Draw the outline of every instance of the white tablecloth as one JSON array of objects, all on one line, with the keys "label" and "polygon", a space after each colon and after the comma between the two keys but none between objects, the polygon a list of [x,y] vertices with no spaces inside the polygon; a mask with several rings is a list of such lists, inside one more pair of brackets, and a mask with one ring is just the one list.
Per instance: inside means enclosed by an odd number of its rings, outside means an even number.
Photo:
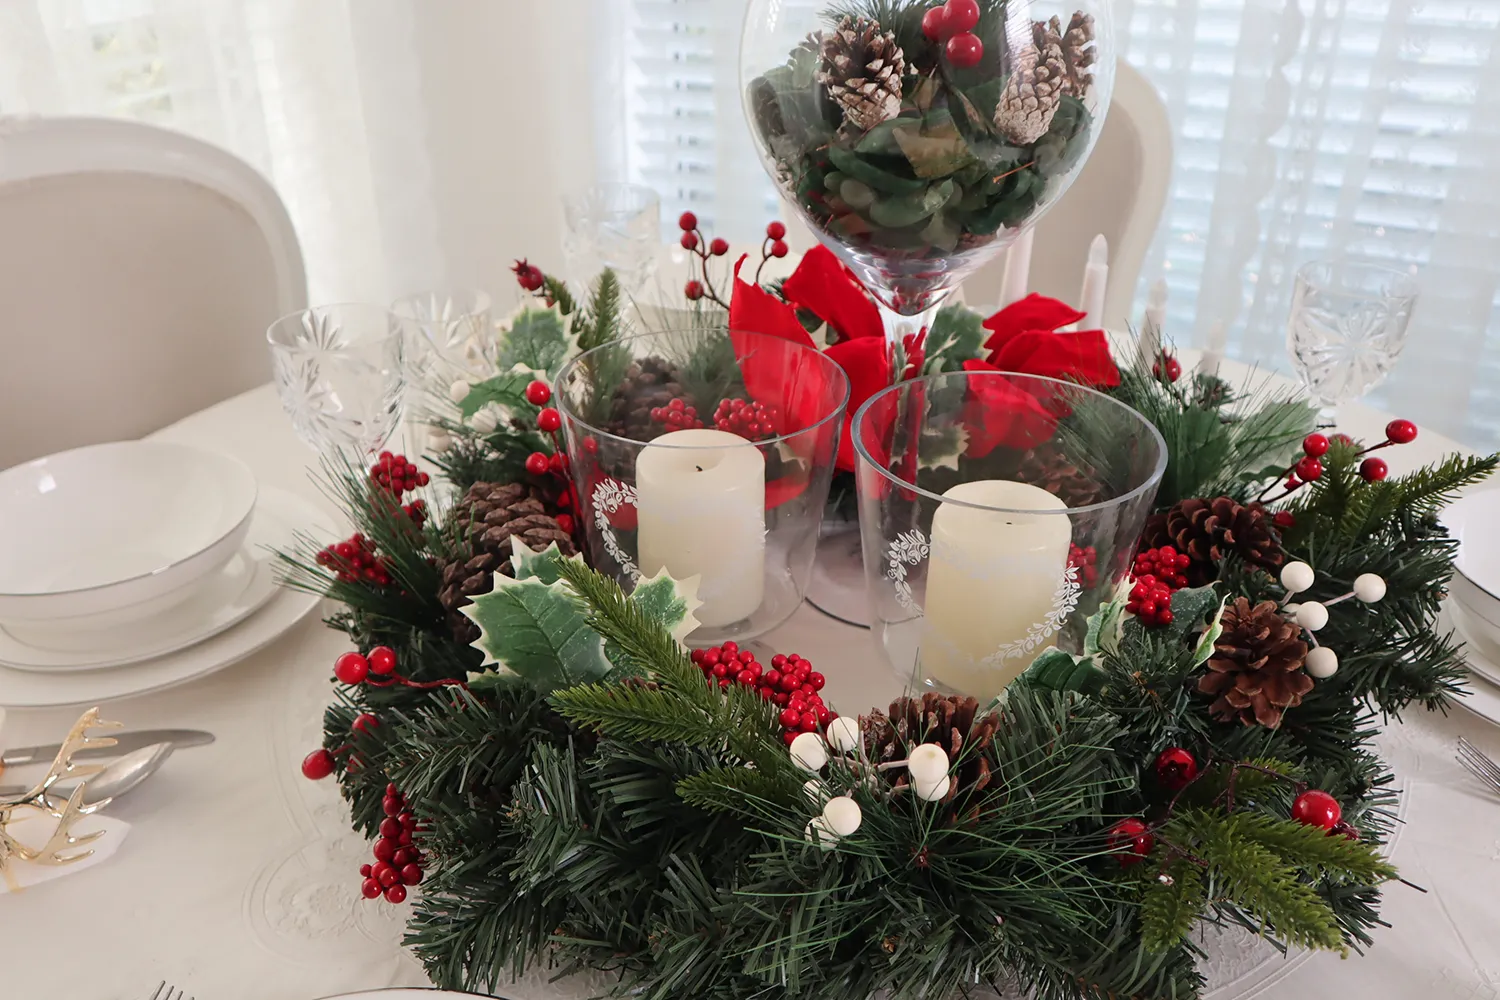
[{"label": "white tablecloth", "polygon": [[[169,692],[104,704],[105,715],[133,728],[179,726],[209,729],[219,738],[213,746],[180,752],[152,780],[111,810],[135,827],[115,858],[87,872],[0,899],[0,998],[26,1000],[136,1000],[165,978],[201,1000],[306,1000],[346,991],[426,983],[421,970],[397,944],[407,907],[360,900],[357,867],[369,859],[369,846],[349,831],[334,782],[310,783],[299,774],[300,757],[317,745],[332,659],[347,648],[342,637],[310,619],[263,652],[211,677]],[[1248,968],[1261,959],[1241,954],[1225,956],[1217,978],[1238,983],[1220,996],[1421,998],[1428,1000],[1495,998],[1500,975],[1500,800],[1482,790],[1452,758],[1453,741],[1462,733],[1500,757],[1500,731],[1460,710],[1445,720],[1414,709],[1404,725],[1390,724],[1382,741],[1405,790],[1405,821],[1393,855],[1404,876],[1428,891],[1389,886],[1383,913],[1392,926],[1379,932],[1370,955],[1345,961],[1329,955]],[[327,504],[306,471],[313,456],[293,435],[269,386],[196,414],[159,436],[226,451],[248,462],[262,481]],[[783,652],[801,652],[826,673],[834,706],[855,710],[882,704],[900,691],[867,633],[838,625],[805,606],[768,641]],[[11,711],[0,742],[17,745],[60,739],[75,711]],[[1425,432],[1415,445],[1383,451],[1397,474],[1456,446]],[[587,995],[587,984],[549,985],[533,979],[505,991],[520,1000]],[[1349,432],[1377,439],[1385,416],[1348,406],[1341,422]]]}]

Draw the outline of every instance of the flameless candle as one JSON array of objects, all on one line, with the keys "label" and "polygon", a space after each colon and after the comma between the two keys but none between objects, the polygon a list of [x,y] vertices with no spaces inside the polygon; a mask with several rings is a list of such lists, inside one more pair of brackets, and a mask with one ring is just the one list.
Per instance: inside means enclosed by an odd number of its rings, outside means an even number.
[{"label": "flameless candle", "polygon": [[1222,320],[1214,322],[1209,334],[1208,343],[1200,361],[1199,372],[1205,375],[1216,376],[1223,358],[1227,340],[1227,329]]},{"label": "flameless candle", "polygon": [[699,576],[698,597],[703,603],[694,616],[705,626],[723,626],[750,616],[763,600],[765,548],[765,460],[756,446],[741,436],[714,429],[693,429],[666,433],[646,445],[637,457],[635,475],[638,515],[638,562],[643,575],[650,578],[665,567],[674,579]]},{"label": "flameless candle", "polygon": [[1139,337],[1139,357],[1142,364],[1148,368],[1159,361],[1161,350],[1161,334],[1164,326],[1165,314],[1168,292],[1165,280],[1159,278],[1151,286]]},{"label": "flameless candle", "polygon": [[1054,597],[1065,571],[1071,537],[1071,519],[1055,512],[1067,509],[1059,498],[1037,486],[1012,481],[986,480],[958,484],[944,493],[944,498],[962,503],[941,503],[934,513],[924,610],[925,618],[920,658],[927,676],[961,693],[985,699],[998,695],[1050,641],[1050,634],[1024,652],[1002,658],[997,655],[1003,646],[1021,641],[1052,612]]},{"label": "flameless candle", "polygon": [[1033,246],[1034,230],[1026,230],[1010,247],[1007,252],[999,305],[1002,309],[1026,296],[1029,279],[1029,269]]},{"label": "flameless candle", "polygon": [[1074,329],[1102,329],[1104,304],[1108,277],[1108,245],[1105,237],[1099,233],[1091,243],[1078,302],[1077,309],[1085,314]]}]

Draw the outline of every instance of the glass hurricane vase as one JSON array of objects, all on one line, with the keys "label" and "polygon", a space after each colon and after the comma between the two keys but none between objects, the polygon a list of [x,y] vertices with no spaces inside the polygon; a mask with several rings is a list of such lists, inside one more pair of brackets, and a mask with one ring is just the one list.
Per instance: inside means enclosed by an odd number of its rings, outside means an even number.
[{"label": "glass hurricane vase", "polygon": [[779,624],[792,614],[805,594],[823,508],[827,498],[849,386],[844,370],[819,351],[778,337],[712,327],[628,337],[580,354],[558,374],[555,402],[563,416],[569,464],[591,563],[628,588],[665,570],[677,580],[697,577],[699,627],[689,639],[696,646],[750,640]]},{"label": "glass hurricane vase", "polygon": [[848,264],[884,309],[888,338],[918,331],[952,288],[1036,222],[1066,191],[1094,146],[1111,95],[1115,61],[1109,0],[952,0],[945,4],[908,0],[796,3],[750,0],[742,37],[740,71],[746,114],[765,168],[813,233]]},{"label": "glass hurricane vase", "polygon": [[914,688],[928,687],[987,699],[995,696],[1043,650],[1052,645],[1078,653],[1089,616],[1120,592],[1167,461],[1166,445],[1156,428],[1136,411],[1095,390],[1048,378],[996,372],[957,372],[902,382],[871,397],[853,419],[864,562],[874,624],[890,664]]}]

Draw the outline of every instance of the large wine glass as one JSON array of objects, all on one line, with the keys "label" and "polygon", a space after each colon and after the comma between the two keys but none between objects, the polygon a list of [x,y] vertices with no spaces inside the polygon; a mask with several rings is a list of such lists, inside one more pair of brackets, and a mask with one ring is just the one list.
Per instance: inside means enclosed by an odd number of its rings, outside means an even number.
[{"label": "large wine glass", "polygon": [[845,261],[881,305],[890,339],[921,329],[946,296],[968,273],[1013,242],[1065,193],[1093,146],[1108,106],[1115,71],[1109,0],[950,0],[945,4],[908,0],[750,0],[742,38],[740,71],[747,117],[768,173],[817,237]]}]

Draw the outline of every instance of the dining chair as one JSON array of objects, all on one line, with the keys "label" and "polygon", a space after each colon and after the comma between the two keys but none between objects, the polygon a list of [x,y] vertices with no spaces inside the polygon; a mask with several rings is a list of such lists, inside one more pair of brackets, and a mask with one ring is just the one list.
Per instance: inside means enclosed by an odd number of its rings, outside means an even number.
[{"label": "dining chair", "polygon": [[145,434],[270,379],[265,330],[275,319],[306,305],[303,259],[293,227],[275,190],[253,168],[226,151],[182,134],[136,122],[104,118],[0,118],[0,468],[68,448]]},{"label": "dining chair", "polygon": [[[1109,243],[1109,276],[1104,308],[1104,327],[1122,331],[1130,321],[1136,284],[1165,205],[1172,167],[1172,132],[1164,102],[1146,78],[1122,59],[1118,61],[1112,101],[1094,150],[1070,188],[1036,225],[1028,289],[1076,305],[1090,243],[1101,232]],[[998,304],[1007,255],[1002,253],[979,269],[964,284],[965,299],[979,308]]]}]

